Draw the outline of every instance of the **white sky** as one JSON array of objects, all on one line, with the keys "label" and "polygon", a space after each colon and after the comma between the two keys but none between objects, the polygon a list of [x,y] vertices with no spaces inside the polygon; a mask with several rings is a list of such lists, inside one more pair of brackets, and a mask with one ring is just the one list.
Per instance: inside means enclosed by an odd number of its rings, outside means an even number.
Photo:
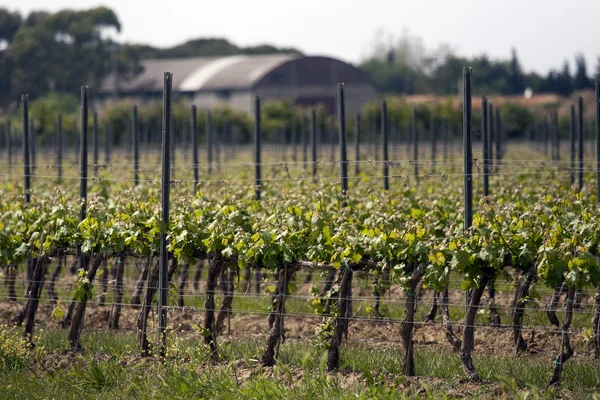
[{"label": "white sky", "polygon": [[595,68],[600,51],[600,0],[338,0],[195,0],[70,0],[4,0],[2,6],[25,13],[41,9],[53,11],[65,8],[87,8],[105,4],[117,13],[123,28],[118,40],[162,46],[170,46],[192,38],[205,37],[224,37],[239,45],[271,44],[298,48],[307,54],[332,56],[356,63],[366,54],[378,30],[398,36],[406,29],[413,35],[421,37],[429,49],[446,42],[460,55],[472,56],[485,52],[493,58],[509,58],[512,45],[516,47],[524,71],[534,70],[545,74],[551,68],[559,68],[567,57],[573,66],[574,55],[579,51],[585,55],[590,76]]}]

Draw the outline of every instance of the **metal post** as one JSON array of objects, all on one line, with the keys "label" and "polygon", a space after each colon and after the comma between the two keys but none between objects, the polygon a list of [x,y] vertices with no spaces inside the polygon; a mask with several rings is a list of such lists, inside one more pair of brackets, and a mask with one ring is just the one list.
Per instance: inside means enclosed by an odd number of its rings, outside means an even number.
[{"label": "metal post", "polygon": [[561,157],[560,152],[560,131],[558,121],[558,113],[556,110],[554,113],[554,122],[556,137],[556,153],[557,161],[560,161]]},{"label": "metal post", "polygon": [[597,202],[600,202],[600,79],[595,79],[595,103],[596,117],[595,121],[596,129],[596,161],[597,183]]},{"label": "metal post", "polygon": [[338,119],[339,141],[340,163],[341,185],[342,195],[347,195],[348,189],[348,170],[347,149],[346,136],[345,113],[344,84],[342,83],[338,83]]},{"label": "metal post", "polygon": [[312,167],[312,172],[313,182],[316,182],[317,168],[317,129],[316,112],[315,108],[312,108],[311,113],[311,149],[313,166]]},{"label": "metal post", "polygon": [[255,111],[254,128],[254,151],[255,173],[255,188],[256,200],[261,201],[261,116],[260,97],[256,95],[255,100],[255,106],[254,113]]},{"label": "metal post", "polygon": [[482,137],[483,141],[482,145],[483,155],[482,153],[483,163],[483,196],[485,197],[489,196],[489,171],[488,166],[489,160],[489,142],[488,119],[488,104],[487,99],[484,95],[482,98]]},{"label": "metal post", "polygon": [[191,105],[191,124],[190,128],[191,132],[192,154],[194,187],[193,186],[193,191],[194,195],[196,195],[199,178],[198,166],[199,162],[198,157],[198,143],[197,139],[198,135],[197,124],[197,109],[195,105]]},{"label": "metal post", "polygon": [[[472,128],[471,124],[472,120],[471,111],[471,68],[463,67],[463,83],[464,87],[463,108],[463,141],[464,163],[464,230],[467,235],[472,223],[473,204],[472,193]],[[466,312],[467,311],[470,299],[470,290],[467,290],[465,297]]]},{"label": "metal post", "polygon": [[435,117],[432,113],[430,124],[430,129],[431,151],[431,156],[432,160],[431,173],[435,175],[436,160],[437,152],[437,148],[435,126]]},{"label": "metal post", "polygon": [[308,151],[308,138],[309,134],[308,123],[308,119],[306,114],[303,114],[302,134],[302,138],[303,160],[303,165],[305,170],[307,169]]},{"label": "metal post", "polygon": [[384,190],[389,190],[389,167],[388,162],[389,158],[388,149],[388,137],[387,114],[387,104],[384,98],[381,103],[381,132],[383,148],[383,172]]},{"label": "metal post", "polygon": [[[80,150],[80,195],[79,197],[81,202],[80,221],[82,221],[86,218],[87,202],[88,161],[88,86],[81,86],[81,127]],[[82,269],[87,270],[87,255],[83,254],[79,248],[79,268]]]},{"label": "metal post", "polygon": [[56,125],[57,147],[57,161],[56,159],[57,167],[57,182],[60,184],[62,180],[62,170],[63,148],[63,143],[62,120],[62,115],[58,113]]},{"label": "metal post", "polygon": [[356,115],[355,122],[354,131],[355,165],[355,174],[358,175],[360,170],[359,164],[360,162],[360,124],[361,118],[359,113],[357,113]]},{"label": "metal post", "polygon": [[133,150],[134,172],[134,186],[137,186],[139,183],[139,142],[138,121],[138,117],[137,106],[134,104],[132,112],[132,124],[133,146]]},{"label": "metal post", "polygon": [[501,124],[500,109],[496,107],[495,118],[495,130],[496,136],[495,134],[496,139],[495,146],[496,146],[495,153],[495,172],[498,173],[500,165],[501,157],[502,136],[501,129]]},{"label": "metal post", "polygon": [[570,177],[570,184],[573,185],[575,184],[575,166],[576,144],[576,138],[577,134],[576,127],[575,104],[571,104],[570,111],[570,170],[571,168]]},{"label": "metal post", "polygon": [[472,159],[471,116],[471,69],[464,67],[463,72],[464,95],[463,102],[463,127],[464,173],[464,228],[466,232],[472,225],[473,202],[472,195]]},{"label": "metal post", "polygon": [[95,178],[98,174],[99,151],[98,146],[99,148],[98,137],[98,119],[97,114],[94,110],[93,115],[93,154],[94,174]]},{"label": "metal post", "polygon": [[205,136],[205,140],[207,152],[207,168],[208,176],[210,176],[212,172],[212,147],[213,149],[212,142],[212,127],[211,114],[210,110],[207,110],[206,117]]},{"label": "metal post", "polygon": [[170,191],[170,159],[171,153],[170,149],[171,123],[172,119],[171,108],[171,95],[173,74],[169,72],[164,72],[163,97],[162,139],[162,180],[161,184],[162,222],[160,234],[159,286],[158,306],[159,314],[159,328],[158,333],[159,353],[161,357],[165,357],[166,343],[167,310],[168,282],[168,263],[167,240],[169,225]]},{"label": "metal post", "polygon": [[29,126],[28,103],[28,95],[23,93],[21,97],[22,105],[22,117],[23,139],[24,168],[24,186],[25,202],[29,204],[31,195],[30,190],[31,181],[30,168],[30,159],[29,136]]},{"label": "metal post", "polygon": [[414,174],[415,180],[418,184],[419,179],[418,174],[419,174],[418,161],[418,142],[417,119],[417,113],[415,108],[413,108],[412,117],[412,134],[413,150],[413,154]]},{"label": "metal post", "polygon": [[583,99],[580,95],[578,98],[578,158],[579,162],[578,175],[578,186],[579,190],[583,190],[583,179],[584,175],[583,171],[584,163],[584,151],[583,153],[584,145],[584,135],[583,112]]}]

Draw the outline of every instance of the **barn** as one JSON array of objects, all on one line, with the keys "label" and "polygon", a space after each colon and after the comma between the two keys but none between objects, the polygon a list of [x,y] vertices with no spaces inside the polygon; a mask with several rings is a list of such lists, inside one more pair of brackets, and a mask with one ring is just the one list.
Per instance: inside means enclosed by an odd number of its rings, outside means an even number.
[{"label": "barn", "polygon": [[99,94],[100,99],[110,101],[117,92],[119,98],[128,98],[139,104],[159,100],[162,95],[163,75],[165,71],[173,72],[173,89],[175,98],[185,98],[200,108],[208,108],[222,104],[250,113],[253,108],[253,98],[259,94],[263,103],[286,99],[302,106],[321,104],[333,115],[337,110],[336,95],[337,82],[345,82],[346,110],[351,114],[360,111],[366,102],[374,100],[376,95],[375,90],[366,74],[352,65],[334,58],[293,54],[273,54],[271,55],[239,55],[220,57],[207,57],[176,59],[151,59],[142,61],[143,71],[132,79],[115,81],[115,75],[109,76],[103,83]]}]

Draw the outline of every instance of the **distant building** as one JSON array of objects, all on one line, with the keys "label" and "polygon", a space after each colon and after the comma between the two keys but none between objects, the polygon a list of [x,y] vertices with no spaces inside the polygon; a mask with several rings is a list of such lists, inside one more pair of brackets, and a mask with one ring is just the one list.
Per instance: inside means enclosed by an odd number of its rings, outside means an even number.
[{"label": "distant building", "polygon": [[272,55],[245,55],[175,59],[142,60],[143,71],[130,81],[119,80],[116,86],[114,76],[109,76],[102,85],[98,98],[102,103],[113,101],[116,89],[120,98],[128,98],[139,104],[160,100],[162,96],[163,72],[173,72],[174,98],[186,97],[200,108],[208,108],[222,104],[251,113],[253,108],[253,97],[259,94],[263,103],[276,100],[288,99],[299,105],[305,106],[323,104],[330,113],[334,114],[337,110],[336,89],[338,82],[345,82],[346,112],[351,115],[361,110],[365,103],[374,100],[376,95],[375,90],[365,73],[350,64],[333,58],[292,54],[276,54]]}]

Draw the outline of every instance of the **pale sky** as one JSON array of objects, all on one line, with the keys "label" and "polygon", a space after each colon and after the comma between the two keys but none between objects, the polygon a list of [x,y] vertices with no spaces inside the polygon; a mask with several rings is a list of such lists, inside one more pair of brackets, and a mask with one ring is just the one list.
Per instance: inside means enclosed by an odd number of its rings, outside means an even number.
[{"label": "pale sky", "polygon": [[545,74],[551,68],[559,68],[567,57],[573,66],[574,55],[580,51],[586,56],[589,75],[595,69],[600,51],[600,0],[360,0],[218,0],[214,1],[154,0],[5,0],[1,6],[24,13],[40,9],[54,11],[65,8],[87,8],[105,4],[117,13],[123,28],[116,40],[163,46],[171,46],[192,38],[205,37],[224,37],[239,45],[271,44],[298,48],[306,54],[334,56],[356,64],[364,57],[378,30],[398,36],[405,30],[422,38],[429,49],[447,42],[459,55],[472,56],[485,52],[493,58],[509,58],[511,47],[515,46],[525,72],[533,70]]}]

